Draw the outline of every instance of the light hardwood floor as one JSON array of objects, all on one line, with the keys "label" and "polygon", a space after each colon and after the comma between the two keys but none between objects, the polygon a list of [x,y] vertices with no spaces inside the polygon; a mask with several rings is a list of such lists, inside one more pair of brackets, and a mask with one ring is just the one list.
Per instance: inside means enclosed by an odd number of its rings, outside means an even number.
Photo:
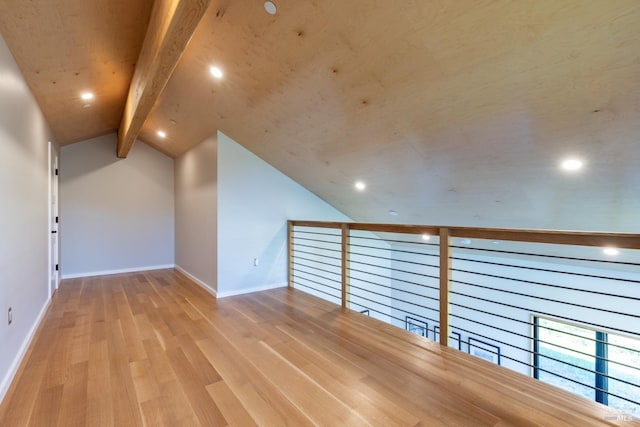
[{"label": "light hardwood floor", "polygon": [[280,289],[218,300],[172,269],[144,273],[64,280],[19,372],[0,409],[0,426],[236,426],[355,426],[364,425],[387,426],[594,426],[605,425],[638,426],[640,421],[612,420],[616,412],[475,358],[353,312],[347,311],[297,290]]}]

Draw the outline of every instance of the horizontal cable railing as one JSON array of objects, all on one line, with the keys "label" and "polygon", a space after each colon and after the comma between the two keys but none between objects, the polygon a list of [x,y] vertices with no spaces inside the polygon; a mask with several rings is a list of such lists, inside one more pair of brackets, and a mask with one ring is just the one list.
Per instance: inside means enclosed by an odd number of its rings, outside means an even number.
[{"label": "horizontal cable railing", "polygon": [[[423,319],[433,325],[437,324],[439,314],[438,255],[433,259],[428,260],[424,258],[431,249],[427,243],[403,238],[404,236],[391,233],[382,233],[375,235],[370,232],[359,230],[355,230],[350,233],[347,255],[349,262],[347,267],[348,293],[350,306],[361,307],[369,310],[379,319],[403,328],[406,326],[407,318]],[[403,244],[407,246],[407,260],[394,260],[392,244]],[[428,335],[428,328],[424,328],[424,336]]]},{"label": "horizontal cable railing", "polygon": [[374,224],[289,221],[289,284],[293,287],[470,354],[570,391],[635,416],[640,416],[640,264],[640,235],[634,234],[539,231]]},{"label": "horizontal cable railing", "polygon": [[296,287],[309,293],[337,304],[341,304],[342,293],[341,248],[341,234],[329,229],[306,228],[302,230],[294,230],[290,244],[290,263],[293,268]]}]

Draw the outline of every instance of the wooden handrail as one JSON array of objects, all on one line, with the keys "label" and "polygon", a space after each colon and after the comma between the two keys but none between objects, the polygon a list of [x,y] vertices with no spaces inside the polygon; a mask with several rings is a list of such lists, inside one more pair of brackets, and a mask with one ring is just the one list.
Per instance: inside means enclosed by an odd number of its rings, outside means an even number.
[{"label": "wooden handrail", "polygon": [[584,246],[612,246],[622,249],[640,249],[640,234],[630,233],[595,232],[581,231],[540,230],[528,229],[486,228],[462,227],[450,227],[426,225],[415,225],[393,224],[335,222],[290,220],[289,222],[294,226],[341,229],[343,224],[348,224],[351,230],[399,233],[440,235],[440,229],[445,228],[449,230],[451,237],[462,237],[495,240],[515,241],[537,243],[562,244]]}]

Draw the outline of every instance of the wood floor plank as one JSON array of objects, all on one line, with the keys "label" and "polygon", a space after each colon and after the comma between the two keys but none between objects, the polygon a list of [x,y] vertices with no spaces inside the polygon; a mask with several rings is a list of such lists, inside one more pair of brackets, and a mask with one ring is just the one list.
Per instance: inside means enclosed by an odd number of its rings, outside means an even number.
[{"label": "wood floor plank", "polygon": [[166,426],[198,426],[202,425],[193,411],[191,407],[187,396],[179,381],[177,379],[161,384],[160,388],[161,392],[161,412],[163,421]]},{"label": "wood floor plank", "polygon": [[[367,376],[383,377],[385,384],[390,387],[382,395],[389,395],[388,399],[401,404],[410,409],[412,413],[418,414],[422,420],[428,420],[429,425],[441,425],[440,419],[444,417],[447,421],[443,424],[451,423],[455,425],[466,425],[470,422],[465,411],[457,410],[454,404],[447,408],[436,401],[443,395],[447,397],[447,393],[429,393],[429,385],[420,374],[421,369],[410,370],[396,364],[389,360],[380,352],[371,350],[346,338],[337,336],[330,338],[321,335],[319,330],[304,331],[301,336],[295,328],[288,332],[294,334],[301,340],[311,344],[321,352],[333,352],[347,359],[350,363],[358,366],[367,372]],[[477,417],[474,422],[477,425],[491,425],[498,420],[486,413],[481,417]],[[458,399],[455,404],[460,407],[469,406],[468,400]],[[409,386],[416,383],[424,385],[424,389],[413,389]],[[483,413],[472,405],[468,408],[476,412]],[[401,400],[392,400],[398,396],[402,396]],[[432,386],[433,391],[441,388]],[[385,373],[393,373],[396,375],[389,375]]]},{"label": "wood floor plank", "polygon": [[21,424],[36,427],[56,426],[60,411],[63,387],[62,385],[57,385],[50,387],[41,387],[36,400],[33,411],[29,419],[29,423]]},{"label": "wood floor plank", "polygon": [[86,313],[83,313],[78,316],[78,321],[72,335],[72,342],[70,346],[71,353],[70,356],[70,364],[76,364],[88,361],[89,357],[89,352],[91,332],[91,323],[89,317]]},{"label": "wood floor plank", "polygon": [[370,397],[370,390],[362,385],[361,380],[365,378],[366,374],[349,375],[347,369],[336,369],[336,365],[321,355],[295,341],[284,345],[280,345],[274,348],[284,358],[294,364],[307,375],[339,399],[364,417],[373,425],[417,425],[420,421],[419,417],[408,412],[399,405],[390,404],[387,400],[383,406]]},{"label": "wood floor plank", "polygon": [[[325,388],[302,370],[295,367],[295,365],[285,359],[263,341],[246,348],[252,350],[252,353],[257,355],[254,360],[256,367],[266,373],[270,381],[277,384],[282,393],[300,410],[309,418],[319,425],[338,425],[361,426],[370,425],[362,415],[348,407],[336,396],[332,394]],[[288,378],[287,383],[279,383],[278,378]],[[326,408],[332,408],[328,412]]]},{"label": "wood floor plank", "polygon": [[120,321],[110,321],[107,333],[108,337],[109,366],[110,366],[109,374],[111,377],[111,399],[113,403],[114,419],[114,423],[119,426],[142,426],[142,420],[137,401],[135,388],[129,365],[130,358],[122,330]]},{"label": "wood floor plank", "polygon": [[306,426],[314,425],[310,420],[284,397],[280,391],[264,378],[263,374],[253,366],[246,363],[240,352],[228,346],[228,343],[214,332],[210,338],[197,342],[205,355],[217,369],[225,382],[241,402],[253,418],[259,425]]},{"label": "wood floor plank", "polygon": [[148,400],[141,403],[141,408],[145,427],[161,427],[165,425],[162,419],[162,403],[160,398],[156,398],[158,399]]},{"label": "wood floor plank", "polygon": [[640,419],[612,419],[616,411],[449,348],[295,290],[279,289],[217,300],[180,273],[169,269],[148,272],[63,280],[8,393],[0,407],[0,426],[171,426],[308,426],[312,425],[435,426],[640,426]]},{"label": "wood floor plank", "polygon": [[131,375],[133,379],[136,392],[137,400],[140,404],[150,401],[159,399],[160,395],[160,391],[158,385],[154,379],[151,364],[148,359],[136,361],[130,363]]},{"label": "wood floor plank", "polygon": [[242,404],[224,381],[219,381],[209,385],[206,388],[211,397],[222,413],[225,419],[230,427],[248,427],[257,426],[256,422],[251,417]]},{"label": "wood floor plank", "polygon": [[191,336],[186,334],[178,337],[181,347],[180,347],[193,371],[196,372],[202,384],[205,386],[221,381],[221,377],[219,374],[204,355]]},{"label": "wood floor plank", "polygon": [[57,425],[60,427],[79,427],[87,425],[87,406],[88,360],[80,363],[74,363],[69,371],[69,378],[63,385],[60,408],[60,412]]},{"label": "wood floor plank", "polygon": [[73,330],[65,326],[61,326],[58,333],[51,353],[48,360],[46,372],[43,381],[43,388],[49,388],[64,384],[69,375],[68,371],[71,363],[71,347]]},{"label": "wood floor plank", "polygon": [[[87,419],[94,425],[100,427],[114,425],[113,406],[113,402],[111,398],[112,390],[109,361],[108,346],[105,333],[105,339],[93,342],[91,346],[88,367],[87,402]],[[104,325],[103,321],[98,325]]]},{"label": "wood floor plank", "polygon": [[27,424],[32,412],[37,398],[39,394],[43,376],[46,370],[46,361],[35,361],[29,365],[29,369],[23,369],[18,374],[20,381],[15,381],[2,403],[0,410],[0,425],[17,426]]},{"label": "wood floor plank", "polygon": [[226,421],[205,387],[211,384],[205,376],[201,376],[196,368],[190,362],[181,348],[169,350],[168,354],[169,360],[177,377],[183,388],[188,399],[189,405],[202,426],[208,426],[225,425]]}]

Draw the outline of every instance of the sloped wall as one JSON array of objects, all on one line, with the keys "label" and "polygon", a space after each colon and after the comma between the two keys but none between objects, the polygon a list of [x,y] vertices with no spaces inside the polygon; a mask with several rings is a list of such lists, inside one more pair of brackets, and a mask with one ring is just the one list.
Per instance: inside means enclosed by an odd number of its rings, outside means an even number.
[{"label": "sloped wall", "polygon": [[[218,297],[255,290],[286,285],[287,246],[286,241],[286,223],[287,219],[338,221],[351,221],[345,215],[219,131],[218,136],[218,211],[218,280]],[[259,265],[253,265],[256,258]]]}]

